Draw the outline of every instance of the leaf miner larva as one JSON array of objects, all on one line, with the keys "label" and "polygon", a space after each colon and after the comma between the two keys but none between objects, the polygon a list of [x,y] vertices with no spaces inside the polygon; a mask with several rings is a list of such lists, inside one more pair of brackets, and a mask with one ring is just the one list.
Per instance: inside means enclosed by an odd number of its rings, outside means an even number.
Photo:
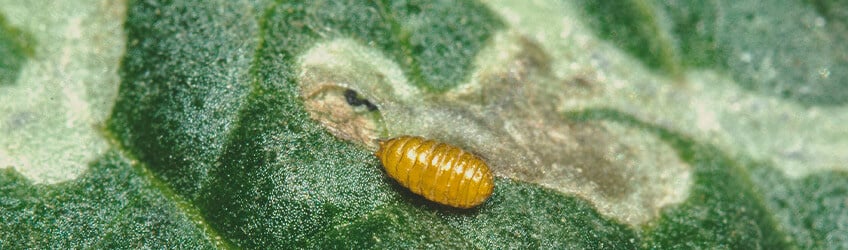
[{"label": "leaf miner larva", "polygon": [[389,176],[413,192],[437,203],[459,208],[470,208],[481,204],[493,193],[494,187],[493,177],[486,163],[478,157],[455,146],[415,136],[401,136],[380,142],[380,147],[376,153]]}]

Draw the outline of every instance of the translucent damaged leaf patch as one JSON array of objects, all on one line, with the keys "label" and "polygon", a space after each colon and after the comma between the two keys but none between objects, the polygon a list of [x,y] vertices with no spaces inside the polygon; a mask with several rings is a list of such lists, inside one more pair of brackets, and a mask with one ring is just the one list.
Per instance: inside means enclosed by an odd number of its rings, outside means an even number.
[{"label": "translucent damaged leaf patch", "polygon": [[[702,68],[684,69],[679,76],[669,77],[646,70],[643,63],[623,53],[618,44],[611,44],[599,39],[582,23],[581,14],[572,12],[576,8],[565,2],[535,2],[528,4],[511,1],[492,1],[488,6],[505,17],[508,26],[513,27],[527,36],[537,38],[538,43],[551,52],[556,76],[579,75],[579,71],[594,71],[597,95],[575,96],[560,103],[560,110],[568,112],[591,108],[610,108],[626,112],[642,119],[720,146],[730,152],[740,152],[760,160],[771,162],[789,177],[798,178],[825,171],[848,171],[848,154],[843,153],[848,146],[848,134],[844,125],[848,120],[848,105],[836,106],[808,106],[792,101],[747,90],[721,70],[711,70]],[[739,53],[730,57],[748,60],[749,54]],[[816,80],[809,83],[798,82],[799,86],[813,86]],[[775,71],[774,66],[760,68]],[[750,38],[742,35],[740,41]],[[809,74],[821,74],[816,71]],[[798,70],[794,68],[786,72]]]},{"label": "translucent damaged leaf patch", "polygon": [[367,142],[378,132],[377,128],[380,115],[376,106],[368,100],[363,98],[354,90],[333,85],[322,85],[325,87],[304,92],[305,105],[307,109],[312,110],[310,114],[312,119],[319,121],[335,135],[346,140]]},{"label": "translucent damaged leaf patch", "polygon": [[299,74],[300,91],[306,108],[312,118],[318,121],[339,138],[363,143],[374,149],[378,146],[374,140],[387,134],[380,109],[392,109],[401,104],[401,100],[412,99],[422,94],[417,89],[408,84],[400,68],[393,62],[374,50],[363,48],[353,40],[341,39],[326,43],[320,43],[298,60],[301,67]]},{"label": "translucent damaged leaf patch", "polygon": [[118,85],[117,66],[126,41],[122,27],[125,7],[123,2],[102,2],[85,5],[65,1],[50,3],[50,11],[45,11],[38,2],[9,4],[0,0],[0,12],[7,17],[8,24],[30,32],[36,44],[33,50],[34,57],[23,67],[14,84],[0,86],[0,162],[0,167],[12,167],[36,183],[53,183],[75,178],[86,169],[88,164],[108,146],[100,135],[98,127],[106,118],[114,100]]},{"label": "translucent damaged leaf patch", "polygon": [[551,74],[549,54],[530,38],[509,32],[496,35],[492,46],[483,50],[477,59],[478,69],[469,83],[443,94],[428,94],[409,87],[397,65],[377,52],[349,40],[336,40],[319,44],[301,57],[300,87],[306,106],[312,117],[324,125],[338,137],[376,148],[374,139],[404,135],[419,135],[454,143],[479,154],[487,160],[497,175],[540,184],[567,193],[576,194],[593,202],[602,213],[632,224],[640,224],[655,216],[660,208],[683,200],[691,183],[688,166],[679,160],[673,150],[648,133],[618,124],[593,122],[585,123],[568,121],[557,110],[557,104],[570,98],[597,95],[591,73],[561,79]]}]

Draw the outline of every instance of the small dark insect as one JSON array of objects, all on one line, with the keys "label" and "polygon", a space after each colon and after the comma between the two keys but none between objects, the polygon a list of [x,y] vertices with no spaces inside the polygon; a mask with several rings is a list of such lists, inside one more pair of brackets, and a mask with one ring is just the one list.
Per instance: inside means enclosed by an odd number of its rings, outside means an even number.
[{"label": "small dark insect", "polygon": [[344,93],[345,99],[348,104],[355,107],[364,105],[368,110],[369,111],[375,111],[378,109],[377,106],[372,103],[366,99],[362,98],[359,97],[357,92],[351,89],[347,89]]},{"label": "small dark insect", "polygon": [[470,208],[481,204],[493,193],[494,187],[493,175],[491,174],[487,165],[482,159],[473,154],[451,145],[413,136],[402,136],[380,142],[380,148],[375,154],[381,161],[388,175],[399,183],[413,192],[423,196],[427,199],[438,203],[459,208]]}]

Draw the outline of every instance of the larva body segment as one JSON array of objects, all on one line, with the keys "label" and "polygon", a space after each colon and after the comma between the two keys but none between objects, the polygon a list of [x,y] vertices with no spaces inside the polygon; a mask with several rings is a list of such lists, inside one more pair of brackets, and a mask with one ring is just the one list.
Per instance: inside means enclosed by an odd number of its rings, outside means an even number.
[{"label": "larva body segment", "polygon": [[413,136],[403,136],[380,142],[380,147],[376,154],[389,176],[405,187],[429,200],[442,204],[459,208],[470,208],[481,204],[493,193],[494,187],[493,177],[486,163],[480,158],[457,147],[448,144]]}]

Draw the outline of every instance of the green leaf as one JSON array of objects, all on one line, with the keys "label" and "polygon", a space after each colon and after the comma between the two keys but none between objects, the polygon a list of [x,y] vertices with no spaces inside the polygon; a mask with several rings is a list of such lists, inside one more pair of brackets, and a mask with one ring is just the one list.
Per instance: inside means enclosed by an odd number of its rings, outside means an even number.
[{"label": "green leaf", "polygon": [[[742,0],[687,4],[679,1],[564,2],[550,1],[211,1],[135,1],[107,3],[0,2],[0,128],[0,238],[0,248],[543,248],[622,249],[645,248],[837,249],[848,247],[848,167],[844,166],[848,135],[842,127],[848,120],[845,60],[848,47],[842,43],[848,6],[837,1],[794,1],[777,6]],[[481,206],[466,210],[439,205],[414,194],[384,174],[376,157],[374,140],[401,134],[422,135],[455,144],[486,158],[496,176],[496,192]]]},{"label": "green leaf", "polygon": [[111,150],[94,162],[87,173],[73,182],[51,185],[34,185],[26,178],[9,169],[2,170],[0,174],[0,190],[4,194],[0,201],[0,216],[4,225],[0,235],[3,248],[19,249],[40,246],[48,246],[60,248],[138,248],[164,246],[199,248],[213,248],[214,244],[210,237],[197,227],[190,216],[174,202],[173,197],[168,197],[148,179],[143,169],[131,166],[130,160]]}]

